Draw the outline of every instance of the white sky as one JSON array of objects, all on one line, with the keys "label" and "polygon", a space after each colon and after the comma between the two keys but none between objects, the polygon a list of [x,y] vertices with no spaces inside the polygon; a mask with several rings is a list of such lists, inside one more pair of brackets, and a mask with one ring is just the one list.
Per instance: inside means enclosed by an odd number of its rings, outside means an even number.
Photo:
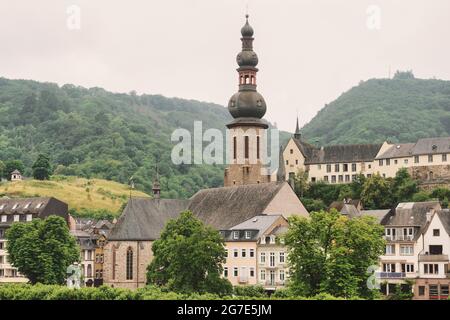
[{"label": "white sky", "polygon": [[[152,0],[112,1],[108,0],[0,0],[0,76],[15,79],[31,79],[61,84],[70,83],[87,87],[99,86],[114,92],[128,92],[132,90],[143,93],[190,98],[226,105],[230,96],[237,91],[236,55],[240,50],[240,29],[244,23],[244,15],[248,3],[251,24],[255,30],[255,50],[259,57],[258,91],[263,94],[268,105],[267,119],[278,124],[280,129],[293,131],[297,111],[302,125],[308,122],[322,107],[362,80],[388,77],[389,71],[413,69],[416,77],[450,79],[450,1],[446,0]],[[81,28],[73,31],[66,26],[69,15],[65,12],[70,5],[77,5],[81,10]],[[366,13],[369,5],[376,5],[380,10],[380,29],[369,29],[367,20],[375,15]]]}]

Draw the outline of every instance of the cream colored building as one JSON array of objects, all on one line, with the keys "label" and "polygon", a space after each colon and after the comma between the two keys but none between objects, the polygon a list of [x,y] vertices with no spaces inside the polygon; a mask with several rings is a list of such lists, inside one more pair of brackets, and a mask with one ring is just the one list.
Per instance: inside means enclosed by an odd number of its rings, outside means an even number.
[{"label": "cream colored building", "polygon": [[296,132],[285,147],[283,154],[285,161],[285,168],[288,180],[300,171],[308,172],[308,178],[310,182],[324,181],[330,183],[350,183],[360,174],[369,177],[375,174],[385,177],[394,177],[400,168],[406,168],[413,178],[417,179],[423,184],[432,186],[441,185],[447,185],[450,181],[450,137],[420,139],[416,143],[394,144],[386,142],[382,144],[338,145],[322,147],[315,146],[304,141],[297,126]]},{"label": "cream colored building", "polygon": [[234,285],[254,285],[259,284],[263,286],[266,290],[271,291],[284,286],[286,280],[288,275],[287,262],[287,254],[285,246],[279,242],[277,237],[287,230],[288,222],[282,215],[258,215],[227,230],[222,230],[221,232],[226,242],[227,258],[224,267],[223,275]]}]

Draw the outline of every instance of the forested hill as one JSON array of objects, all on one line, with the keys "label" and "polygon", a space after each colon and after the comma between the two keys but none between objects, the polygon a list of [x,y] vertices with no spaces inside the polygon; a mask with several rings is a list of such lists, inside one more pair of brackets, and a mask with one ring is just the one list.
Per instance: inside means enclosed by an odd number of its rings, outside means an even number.
[{"label": "forested hill", "polygon": [[71,85],[58,86],[54,84],[23,80],[11,80],[0,78],[0,161],[21,159],[27,169],[25,174],[30,176],[32,165],[39,153],[50,155],[56,174],[80,176],[90,178],[98,177],[127,184],[133,175],[136,188],[150,192],[155,171],[154,166],[158,158],[163,197],[188,197],[201,188],[219,186],[223,184],[223,168],[205,165],[175,167],[170,160],[171,145],[170,136],[175,127],[192,128],[194,120],[202,120],[204,128],[222,128],[231,118],[226,108],[213,104],[154,95],[118,94],[108,92],[100,88],[88,89]]},{"label": "forested hill", "polygon": [[429,137],[450,136],[450,81],[415,79],[412,72],[397,72],[393,79],[373,79],[363,82],[344,93],[337,99],[324,107],[302,130],[305,137],[308,141],[322,145],[354,143],[371,143],[389,140],[396,142],[413,142],[420,138]]}]

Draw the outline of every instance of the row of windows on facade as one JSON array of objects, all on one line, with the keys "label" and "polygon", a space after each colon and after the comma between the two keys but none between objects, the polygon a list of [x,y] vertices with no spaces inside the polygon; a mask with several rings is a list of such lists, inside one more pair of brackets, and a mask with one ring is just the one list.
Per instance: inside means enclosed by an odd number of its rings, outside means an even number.
[{"label": "row of windows on facade", "polygon": [[[414,255],[414,247],[411,245],[400,245],[400,255],[402,255],[409,256]],[[387,244],[385,248],[385,254],[388,255],[395,255],[396,253],[395,245],[393,244]]]},{"label": "row of windows on facade", "polygon": [[[92,273],[92,267],[91,265],[87,265],[86,269],[86,273],[85,270],[83,263],[81,266],[82,272],[83,277],[90,278],[92,278],[93,274]],[[95,272],[95,278],[98,279],[102,279],[103,277],[103,270],[101,269],[96,269]]]},{"label": "row of windows on facade", "polygon": [[[269,236],[261,238],[261,244],[276,244],[276,239],[275,235],[270,235],[272,236]],[[232,239],[235,240],[239,240],[240,238],[240,231],[233,231],[232,235]],[[252,231],[245,231],[244,234],[244,239],[249,240],[252,238]],[[225,236],[225,232],[223,230],[222,232],[222,236]]]},{"label": "row of windows on facade", "polygon": [[[402,228],[385,228],[385,239],[393,241],[394,240],[409,240],[411,241],[414,237],[414,228],[412,227],[406,227]],[[431,234],[435,237],[439,237],[441,233],[440,234],[440,229],[433,229]]]},{"label": "row of windows on facade", "polygon": [[[89,261],[93,260],[93,250],[83,250],[82,256],[83,254],[84,261]],[[103,263],[104,261],[104,254],[96,254],[95,257],[95,263]]]},{"label": "row of windows on facade", "polygon": [[[28,222],[32,220],[32,214],[16,214],[12,215],[0,215],[0,221],[1,223],[5,223],[12,220],[14,222],[24,221],[28,221]],[[11,216],[12,218],[9,219],[7,218]]]},{"label": "row of windows on facade", "polygon": [[[439,264],[427,263],[428,264],[424,264],[424,274],[439,274]],[[392,273],[393,273],[397,272],[396,263],[383,263],[383,272]],[[401,263],[401,272],[404,273],[414,273],[414,264],[410,263]],[[447,270],[444,270],[447,274],[448,270],[448,265],[445,265]]]},{"label": "row of windows on facade", "polygon": [[[232,270],[233,270],[232,275],[234,277],[240,277],[244,278],[248,277],[253,278],[255,277],[255,269],[252,267],[249,268],[245,267],[240,267],[240,271],[238,267],[233,267]],[[284,283],[285,279],[286,274],[284,269],[280,269],[279,271],[278,269],[278,279]],[[259,278],[262,282],[266,280],[266,272],[265,268],[260,270]],[[271,280],[275,280],[277,272],[274,270],[270,270],[269,273],[269,279]],[[227,278],[230,276],[228,267],[224,267],[223,274],[224,277]],[[247,268],[249,271],[248,275],[247,273]]]},{"label": "row of windows on facade", "polygon": [[[440,285],[436,284],[437,285],[430,285],[428,286],[430,299],[438,299],[441,297],[445,299],[447,297],[448,299],[449,293],[449,285],[441,284]],[[418,295],[421,296],[425,296],[425,286],[419,286]]]},{"label": "row of windows on facade", "polygon": [[[379,166],[383,166],[384,165],[389,166],[391,163],[390,159],[380,159],[379,162]],[[434,155],[429,155],[427,156],[428,160],[428,163],[433,163],[434,159]],[[441,154],[441,161],[443,162],[447,162],[447,154]],[[420,163],[420,156],[414,156],[414,163]],[[408,164],[408,159],[404,159],[404,164]],[[394,159],[394,164],[398,164],[398,160],[396,159]]]},{"label": "row of windows on facade", "polygon": [[[348,172],[349,170],[349,164],[334,164],[334,172],[341,172],[341,165],[342,167],[342,172]],[[378,159],[379,166],[390,166],[391,164],[391,159],[380,159],[379,161]],[[326,172],[328,173],[332,172],[333,165],[331,164],[327,164],[326,167]],[[351,164],[351,171],[356,173],[357,169],[357,165],[358,164],[355,163]],[[434,159],[434,155],[428,155],[428,163],[433,163]],[[447,154],[442,154],[441,157],[442,162],[447,162]],[[420,157],[418,156],[414,156],[414,163],[420,163]],[[407,159],[403,159],[403,164],[408,164],[409,160]],[[318,164],[316,169],[321,170],[322,165]],[[394,159],[394,164],[397,165],[398,163],[398,159]],[[286,165],[289,165],[289,160],[286,160]],[[295,164],[298,165],[298,160],[295,160]],[[370,170],[371,166],[369,163],[368,167]]]},{"label": "row of windows on facade", "polygon": [[[21,208],[19,203],[15,203],[12,207],[11,210],[16,210],[20,208]],[[23,209],[31,209],[31,204],[33,203],[29,202],[31,203],[26,203],[23,207]],[[44,203],[38,203],[35,208],[38,209],[42,207]],[[0,210],[4,210],[6,208],[6,204],[1,204],[0,206]]]},{"label": "row of windows on facade", "polygon": [[[247,256],[247,250],[245,249],[241,249],[241,253],[239,256],[239,250],[237,249],[233,249],[233,258],[246,258]],[[275,266],[276,254],[275,252],[270,252],[269,255],[270,266]],[[259,256],[259,260],[261,264],[267,263],[266,262],[266,254],[265,252],[261,252]],[[280,263],[285,263],[285,252],[279,252],[278,257],[279,264]],[[255,256],[254,249],[249,249],[249,258],[253,258]],[[228,258],[228,250],[226,250],[226,255]]]}]

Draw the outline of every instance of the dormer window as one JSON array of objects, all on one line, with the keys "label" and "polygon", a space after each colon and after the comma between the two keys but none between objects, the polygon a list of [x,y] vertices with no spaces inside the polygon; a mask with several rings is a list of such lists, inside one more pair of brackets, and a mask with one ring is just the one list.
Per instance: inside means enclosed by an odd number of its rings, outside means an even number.
[{"label": "dormer window", "polygon": [[238,238],[239,240],[239,231],[233,231],[233,239],[237,240]]},{"label": "dormer window", "polygon": [[270,238],[270,244],[275,244],[276,243],[275,239],[276,239],[274,235],[271,235]]},{"label": "dormer window", "polygon": [[249,231],[245,231],[245,239],[251,239],[251,232]]}]

